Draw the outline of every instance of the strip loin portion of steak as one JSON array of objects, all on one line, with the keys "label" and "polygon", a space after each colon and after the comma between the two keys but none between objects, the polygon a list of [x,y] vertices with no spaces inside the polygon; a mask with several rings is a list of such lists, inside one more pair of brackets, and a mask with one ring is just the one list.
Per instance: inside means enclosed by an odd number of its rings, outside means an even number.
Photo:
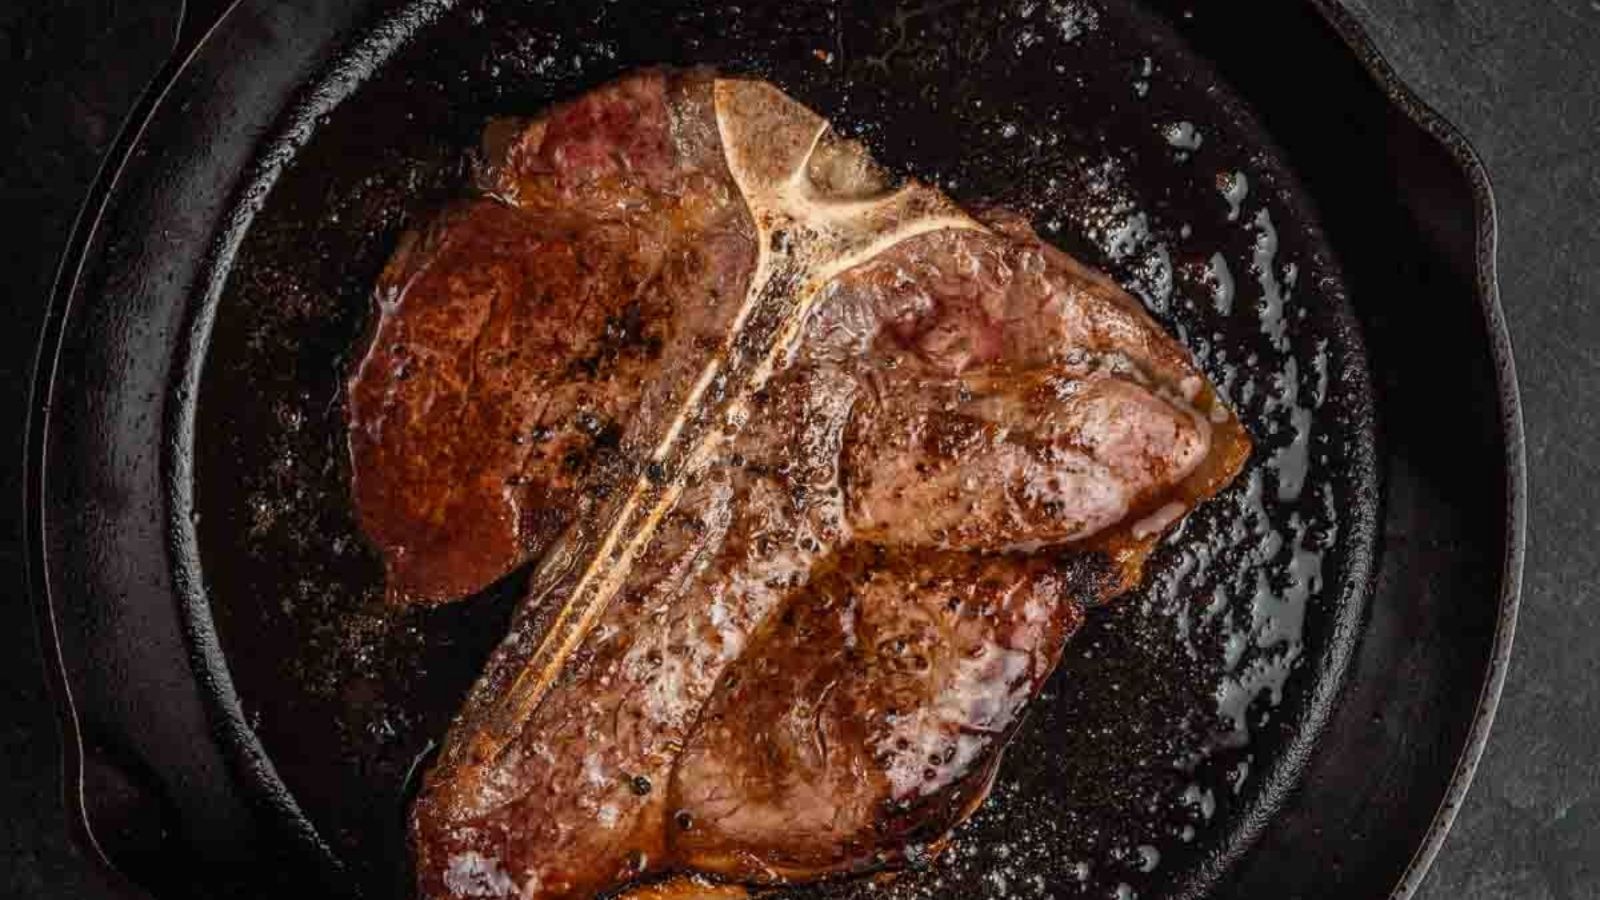
[{"label": "strip loin portion of steak", "polygon": [[[702,73],[643,72],[578,98],[539,120],[491,128],[490,199],[455,210],[398,252],[380,288],[381,321],[352,390],[352,449],[362,521],[386,556],[396,597],[447,600],[537,556],[529,597],[460,714],[411,812],[419,886],[424,897],[589,897],[668,873],[701,873],[751,885],[795,882],[901,865],[911,847],[936,847],[984,799],[1004,748],[1085,609],[1136,585],[1148,549],[1187,512],[1231,481],[1250,450],[1246,434],[1184,352],[1116,285],[1039,240],[1021,219],[999,210],[970,215],[924,184],[892,184],[863,151],[768,83]],[[540,439],[489,446],[493,434],[532,432]],[[595,356],[619,321],[628,340]]]}]

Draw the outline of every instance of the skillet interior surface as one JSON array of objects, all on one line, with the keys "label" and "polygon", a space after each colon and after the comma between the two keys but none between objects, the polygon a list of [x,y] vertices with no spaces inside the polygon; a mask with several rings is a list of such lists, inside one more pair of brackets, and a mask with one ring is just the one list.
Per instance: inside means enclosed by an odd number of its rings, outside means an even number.
[{"label": "skillet interior surface", "polygon": [[767,76],[865,142],[889,168],[934,182],[963,202],[997,202],[1029,213],[1044,236],[1116,276],[1183,340],[1242,413],[1258,447],[1239,483],[1201,511],[1152,559],[1143,589],[1089,618],[1008,754],[993,796],[944,856],[884,886],[846,883],[792,892],[797,896],[1199,896],[1250,845],[1296,781],[1338,692],[1369,594],[1379,506],[1375,414],[1365,356],[1340,272],[1307,198],[1263,129],[1212,71],[1155,17],[1114,2],[1021,0],[987,5],[933,2],[917,5],[528,3],[409,7],[362,32],[406,38],[377,54],[356,42],[342,52],[373,69],[338,103],[313,82],[284,117],[283,132],[310,136],[263,158],[212,279],[221,288],[189,361],[201,371],[192,452],[193,530],[202,580],[187,613],[215,632],[240,712],[289,795],[355,885],[371,896],[397,896],[406,889],[403,813],[409,784],[506,624],[525,572],[466,602],[436,610],[390,610],[381,603],[381,568],[353,526],[340,392],[371,319],[370,287],[400,233],[466,190],[468,153],[488,116],[533,112],[641,64],[704,64]]}]

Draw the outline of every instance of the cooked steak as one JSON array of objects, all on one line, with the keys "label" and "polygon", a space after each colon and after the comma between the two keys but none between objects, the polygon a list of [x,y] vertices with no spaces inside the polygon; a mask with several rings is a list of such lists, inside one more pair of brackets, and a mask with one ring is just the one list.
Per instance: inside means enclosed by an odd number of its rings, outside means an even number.
[{"label": "cooked steak", "polygon": [[424,897],[584,898],[669,873],[699,873],[759,885],[890,868],[937,846],[985,797],[1003,748],[1084,612],[1136,584],[1145,553],[1182,515],[1233,479],[1249,450],[1246,434],[1184,352],[1117,286],[1040,241],[1021,219],[999,210],[969,215],[927,185],[892,181],[820,118],[763,81],[647,71],[591,93],[534,121],[491,128],[487,199],[446,213],[427,235],[404,244],[380,285],[381,322],[352,389],[352,449],[362,521],[385,554],[396,597],[439,601],[471,590],[526,559],[538,557],[528,597],[459,716],[411,812],[419,888]]}]

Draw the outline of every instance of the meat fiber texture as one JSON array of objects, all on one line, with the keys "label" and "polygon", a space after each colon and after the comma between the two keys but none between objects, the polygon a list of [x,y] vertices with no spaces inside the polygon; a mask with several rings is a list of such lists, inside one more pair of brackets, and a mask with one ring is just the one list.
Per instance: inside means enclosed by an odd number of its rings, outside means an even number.
[{"label": "meat fiber texture", "polygon": [[[677,874],[762,886],[889,869],[933,852],[984,799],[1006,743],[1089,607],[1133,587],[1152,543],[1236,475],[1250,449],[1242,427],[1184,351],[1117,285],[1040,240],[1022,219],[999,209],[971,214],[920,182],[895,182],[815,114],[763,81],[649,70],[597,89],[532,121],[496,121],[486,132],[482,192],[403,241],[377,286],[379,321],[349,394],[355,502],[366,533],[384,556],[393,601],[428,603],[460,598],[534,559],[528,596],[459,715],[411,811],[419,893],[426,898],[597,896]],[[678,896],[670,885],[634,888],[639,896]]]}]

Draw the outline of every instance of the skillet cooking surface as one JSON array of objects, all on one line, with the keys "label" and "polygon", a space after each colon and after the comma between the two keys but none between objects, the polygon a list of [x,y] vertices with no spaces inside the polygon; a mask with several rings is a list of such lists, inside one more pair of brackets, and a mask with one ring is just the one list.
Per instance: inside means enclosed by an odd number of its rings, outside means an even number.
[{"label": "skillet cooking surface", "polygon": [[1151,559],[1144,588],[1089,617],[1008,753],[993,795],[944,856],[876,891],[856,882],[791,892],[795,897],[1196,896],[1246,847],[1290,786],[1336,695],[1367,594],[1377,503],[1372,406],[1365,363],[1338,271],[1301,192],[1264,134],[1224,86],[1157,21],[1112,2],[1020,0],[989,6],[934,2],[870,10],[788,3],[704,6],[543,3],[412,10],[427,23],[315,127],[307,144],[261,177],[271,188],[232,261],[203,360],[193,472],[202,582],[224,657],[247,720],[298,807],[370,896],[391,896],[409,885],[402,818],[411,774],[440,736],[519,600],[525,570],[466,602],[435,610],[384,608],[381,567],[356,530],[348,497],[342,384],[359,355],[371,317],[369,290],[401,231],[466,190],[468,153],[489,115],[532,112],[642,64],[704,64],[766,76],[867,144],[887,167],[932,181],[964,203],[992,201],[1030,213],[1043,236],[1114,275],[1182,339],[1240,412],[1258,446],[1239,482],[1199,513]]}]

